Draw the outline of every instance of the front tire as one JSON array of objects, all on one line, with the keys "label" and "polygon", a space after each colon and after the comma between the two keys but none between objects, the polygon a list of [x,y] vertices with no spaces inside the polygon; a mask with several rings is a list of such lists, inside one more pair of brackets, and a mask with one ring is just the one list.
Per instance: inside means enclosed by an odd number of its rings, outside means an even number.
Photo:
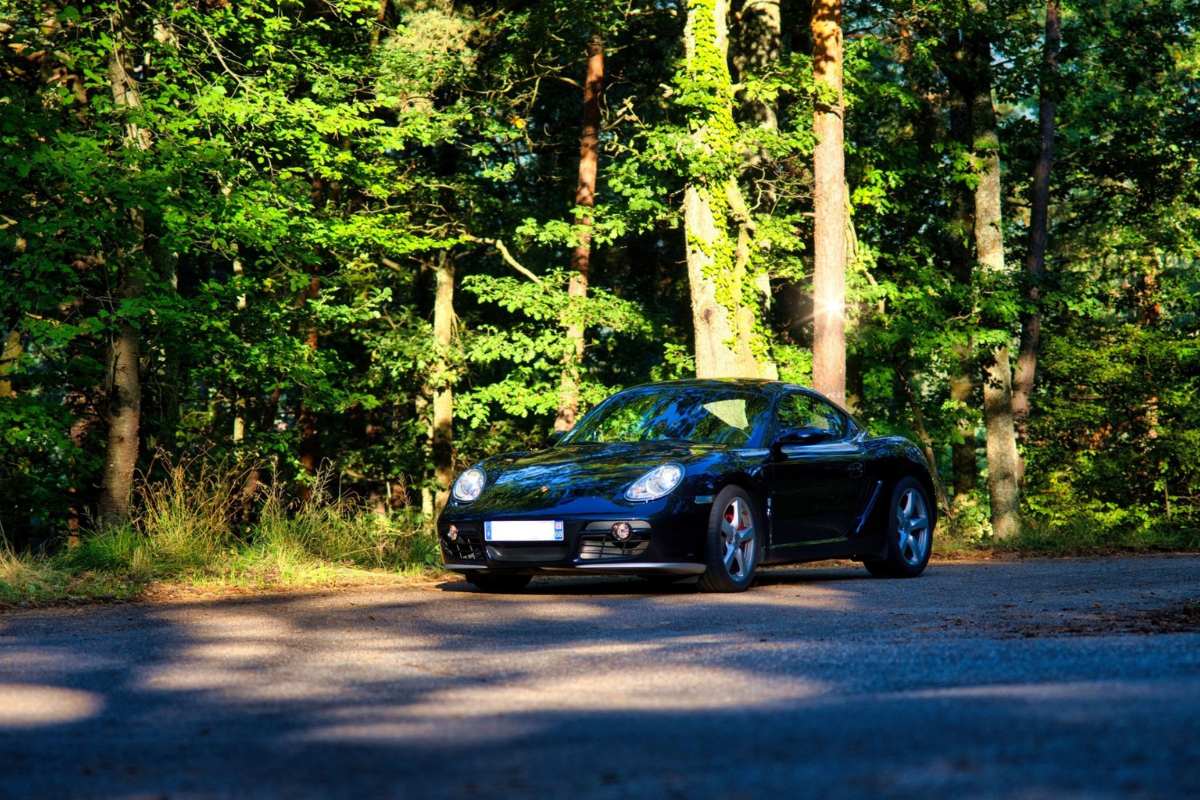
[{"label": "front tire", "polygon": [[913,578],[919,576],[927,566],[932,551],[933,535],[933,521],[929,497],[921,483],[913,477],[906,477],[898,481],[893,491],[887,519],[886,556],[881,559],[867,559],[863,564],[871,575],[878,578]]},{"label": "front tire", "polygon": [[719,493],[713,503],[707,532],[707,568],[699,580],[699,590],[707,592],[739,592],[747,590],[753,581],[765,537],[765,528],[760,530],[756,525],[758,519],[757,506],[746,491],[736,486],[728,486]]},{"label": "front tire", "polygon": [[492,573],[486,572],[470,572],[464,576],[466,581],[482,591],[492,593],[511,593],[523,590],[530,582],[533,576],[507,573]]}]

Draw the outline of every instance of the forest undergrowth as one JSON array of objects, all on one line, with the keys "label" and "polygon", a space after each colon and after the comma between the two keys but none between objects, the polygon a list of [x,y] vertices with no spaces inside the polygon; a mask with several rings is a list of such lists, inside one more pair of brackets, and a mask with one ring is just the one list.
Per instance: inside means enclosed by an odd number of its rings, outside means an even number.
[{"label": "forest undergrowth", "polygon": [[164,478],[137,484],[134,515],[120,527],[84,527],[77,538],[35,551],[16,552],[4,541],[0,541],[0,605],[70,600],[137,598],[157,584],[213,588],[263,588],[348,583],[391,577],[415,577],[440,570],[436,541],[419,516],[400,512],[385,516],[374,513],[359,499],[331,495],[327,480],[317,479],[306,499],[290,499],[281,485],[259,481],[266,470],[198,460],[167,465]]}]

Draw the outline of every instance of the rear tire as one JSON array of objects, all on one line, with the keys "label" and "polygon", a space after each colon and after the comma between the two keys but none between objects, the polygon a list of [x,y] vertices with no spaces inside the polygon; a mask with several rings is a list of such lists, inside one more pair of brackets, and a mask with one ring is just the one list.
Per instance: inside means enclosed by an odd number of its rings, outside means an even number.
[{"label": "rear tire", "polygon": [[870,575],[879,578],[913,578],[919,576],[927,566],[932,549],[933,537],[933,520],[929,497],[921,483],[913,477],[906,477],[898,481],[892,493],[886,524],[886,556],[881,559],[868,559],[863,562]]},{"label": "rear tire", "polygon": [[472,572],[465,575],[466,581],[482,591],[492,593],[512,593],[522,590],[530,583],[532,576],[506,573]]},{"label": "rear tire", "polygon": [[764,528],[757,528],[759,517],[756,504],[748,493],[740,487],[731,485],[722,490],[713,501],[707,533],[707,570],[701,575],[698,586],[702,592],[739,592],[747,590],[752,584],[766,537]]}]

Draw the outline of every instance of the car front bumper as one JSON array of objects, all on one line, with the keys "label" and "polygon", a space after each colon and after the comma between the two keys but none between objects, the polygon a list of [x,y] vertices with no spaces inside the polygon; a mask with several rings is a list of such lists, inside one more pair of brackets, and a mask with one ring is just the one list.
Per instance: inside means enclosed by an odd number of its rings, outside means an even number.
[{"label": "car front bumper", "polygon": [[[553,510],[515,515],[491,515],[466,509],[447,509],[437,525],[445,569],[462,573],[484,569],[497,572],[695,575],[705,572],[705,533],[712,499],[689,497],[575,515],[555,514]],[[559,542],[493,542],[485,540],[485,522],[499,520],[562,520],[563,540]],[[627,541],[618,541],[610,531],[617,522],[629,523],[632,533]]]}]

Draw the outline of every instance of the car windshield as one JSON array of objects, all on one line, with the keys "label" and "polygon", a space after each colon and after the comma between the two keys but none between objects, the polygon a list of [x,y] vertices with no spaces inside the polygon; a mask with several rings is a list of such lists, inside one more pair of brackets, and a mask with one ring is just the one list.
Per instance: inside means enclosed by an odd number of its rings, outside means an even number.
[{"label": "car windshield", "polygon": [[769,400],[762,395],[729,389],[701,387],[677,387],[679,388],[634,390],[617,394],[585,416],[572,432],[563,439],[564,443],[629,443],[665,440],[675,440],[701,444],[745,446],[763,423],[769,407]]}]

